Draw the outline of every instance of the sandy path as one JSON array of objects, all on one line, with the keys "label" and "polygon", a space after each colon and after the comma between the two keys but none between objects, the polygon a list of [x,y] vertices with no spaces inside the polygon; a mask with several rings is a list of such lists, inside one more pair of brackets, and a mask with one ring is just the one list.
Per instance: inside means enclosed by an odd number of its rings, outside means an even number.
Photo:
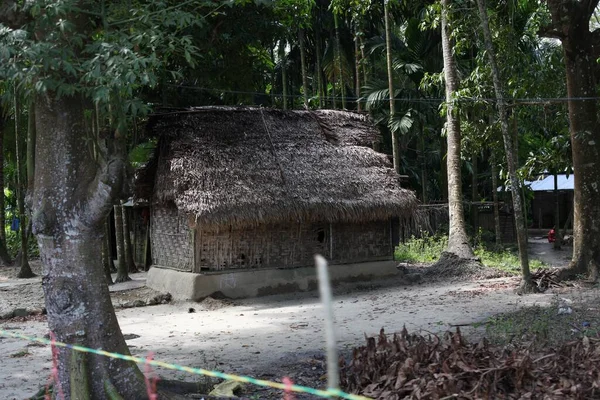
[{"label": "sandy path", "polygon": [[[232,373],[280,378],[286,374],[285,365],[290,365],[306,354],[320,353],[325,345],[322,329],[322,310],[316,293],[273,296],[232,302],[213,300],[207,300],[201,303],[182,303],[118,310],[117,315],[124,334],[129,335],[128,343],[133,354],[143,357],[152,351],[159,360],[195,367],[212,368]],[[548,304],[554,296],[550,293],[518,296],[511,290],[516,284],[515,278],[466,283],[443,283],[407,286],[398,279],[368,283],[362,288],[348,286],[335,289],[335,312],[338,330],[337,334],[341,348],[348,348],[364,343],[364,334],[375,335],[382,326],[389,332],[400,331],[405,324],[410,331],[422,329],[433,332],[447,330],[449,324],[465,324],[482,321],[492,315],[532,304]],[[16,339],[0,338],[0,399],[22,399],[36,392],[49,376],[51,364],[49,347],[30,346],[25,342]],[[4,278],[0,275],[0,311],[19,305],[32,308],[43,306],[43,299],[39,279],[32,281],[15,280],[11,275]],[[531,240],[530,255],[556,266],[566,265],[569,251],[553,252],[550,244],[541,240]],[[47,322],[5,322],[0,322],[0,328],[39,337],[47,333]],[[195,377],[173,371],[159,371],[165,378],[192,381],[199,379]],[[123,302],[132,291],[126,291],[114,302]],[[560,295],[574,298],[583,294],[573,292]]]},{"label": "sandy path", "polygon": [[[146,356],[151,350],[157,359],[194,367],[214,368],[233,373],[258,375],[280,360],[291,355],[318,352],[323,349],[322,310],[315,293],[285,295],[238,301],[232,304],[215,300],[201,303],[182,303],[121,310],[117,313],[123,332],[134,336],[128,342],[134,355]],[[399,331],[405,323],[409,330],[425,329],[429,331],[446,330],[449,324],[478,322],[493,314],[530,304],[546,304],[553,298],[551,293],[519,297],[512,292],[510,280],[502,279],[476,283],[399,286],[388,281],[384,287],[350,293],[347,288],[338,289],[335,299],[335,310],[340,346],[347,347],[362,343],[365,334],[374,335],[383,326],[388,332]],[[21,399],[35,392],[48,375],[50,366],[49,347],[28,347],[26,342],[3,338],[0,341],[0,399]],[[0,328],[35,336],[43,336],[47,331],[46,322],[30,322],[20,323],[1,323]],[[194,381],[194,377],[175,372],[159,371],[166,377]],[[30,354],[23,357],[13,356],[26,349]],[[190,306],[196,310],[189,314]],[[286,371],[277,371],[283,376]]]}]

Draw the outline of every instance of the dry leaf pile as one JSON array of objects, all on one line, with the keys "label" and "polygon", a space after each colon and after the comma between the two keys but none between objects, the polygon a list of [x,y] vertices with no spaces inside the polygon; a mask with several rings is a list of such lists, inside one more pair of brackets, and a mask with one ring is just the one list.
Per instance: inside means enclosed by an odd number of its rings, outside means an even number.
[{"label": "dry leaf pile", "polygon": [[546,269],[548,268],[541,268],[531,274],[531,280],[535,283],[542,292],[550,288],[564,287],[568,285],[564,282],[562,282],[559,276],[559,268]]},{"label": "dry leaf pile", "polygon": [[484,340],[476,344],[469,344],[461,335],[460,330],[445,333],[441,338],[435,335],[425,336],[410,334],[405,330],[388,338],[382,329],[378,338],[367,338],[367,345],[354,349],[352,361],[348,365],[341,359],[341,384],[345,390],[377,399],[441,399],[448,398],[473,399],[600,399],[600,339],[586,338],[565,344],[557,351],[550,350],[547,354],[532,353],[527,349],[505,349],[492,347]]}]

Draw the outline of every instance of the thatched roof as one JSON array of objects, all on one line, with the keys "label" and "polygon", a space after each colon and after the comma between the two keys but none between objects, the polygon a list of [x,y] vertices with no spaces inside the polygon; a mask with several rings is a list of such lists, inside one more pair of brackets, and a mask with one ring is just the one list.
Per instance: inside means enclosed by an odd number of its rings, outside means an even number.
[{"label": "thatched roof", "polygon": [[264,223],[286,222],[295,220],[336,222],[376,220],[411,213],[417,202],[412,191],[400,188],[398,175],[393,171],[386,155],[375,152],[371,147],[379,138],[379,133],[365,115],[339,111],[283,111],[271,109],[208,107],[152,116],[148,124],[148,133],[159,136],[159,143],[154,160],[138,175],[137,197],[151,197],[154,204],[172,202],[181,210],[194,214],[201,225],[217,227],[227,225],[243,226]]}]

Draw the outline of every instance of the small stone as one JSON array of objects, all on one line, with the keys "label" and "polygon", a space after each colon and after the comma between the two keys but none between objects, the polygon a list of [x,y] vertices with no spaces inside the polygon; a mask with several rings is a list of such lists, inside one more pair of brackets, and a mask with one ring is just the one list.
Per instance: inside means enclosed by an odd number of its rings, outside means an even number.
[{"label": "small stone", "polygon": [[133,307],[142,307],[146,306],[146,302],[142,300],[135,300],[133,303]]},{"label": "small stone", "polygon": [[14,317],[14,311],[10,311],[0,315],[0,319],[10,319]]},{"label": "small stone", "polygon": [[15,317],[25,317],[29,315],[28,311],[26,309],[22,308],[18,308],[13,311]]},{"label": "small stone", "polygon": [[159,304],[159,301],[155,298],[151,298],[147,300],[147,305],[149,305],[150,306]]}]

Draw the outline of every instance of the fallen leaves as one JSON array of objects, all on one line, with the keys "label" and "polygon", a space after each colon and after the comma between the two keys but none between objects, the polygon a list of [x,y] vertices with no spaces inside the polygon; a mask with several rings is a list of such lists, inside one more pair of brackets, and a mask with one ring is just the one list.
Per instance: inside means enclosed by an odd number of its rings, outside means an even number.
[{"label": "fallen leaves", "polygon": [[446,332],[443,336],[410,334],[405,330],[388,338],[383,329],[377,338],[367,338],[367,345],[354,349],[351,362],[347,365],[344,359],[340,359],[341,384],[345,390],[378,399],[438,399],[449,398],[472,399],[492,398],[497,399],[583,399],[600,398],[600,340],[588,337],[564,344],[557,350],[548,349],[547,354],[540,352],[533,353],[526,347],[510,349],[490,346],[485,339],[475,344],[469,343],[463,338],[459,329],[455,332]]}]

